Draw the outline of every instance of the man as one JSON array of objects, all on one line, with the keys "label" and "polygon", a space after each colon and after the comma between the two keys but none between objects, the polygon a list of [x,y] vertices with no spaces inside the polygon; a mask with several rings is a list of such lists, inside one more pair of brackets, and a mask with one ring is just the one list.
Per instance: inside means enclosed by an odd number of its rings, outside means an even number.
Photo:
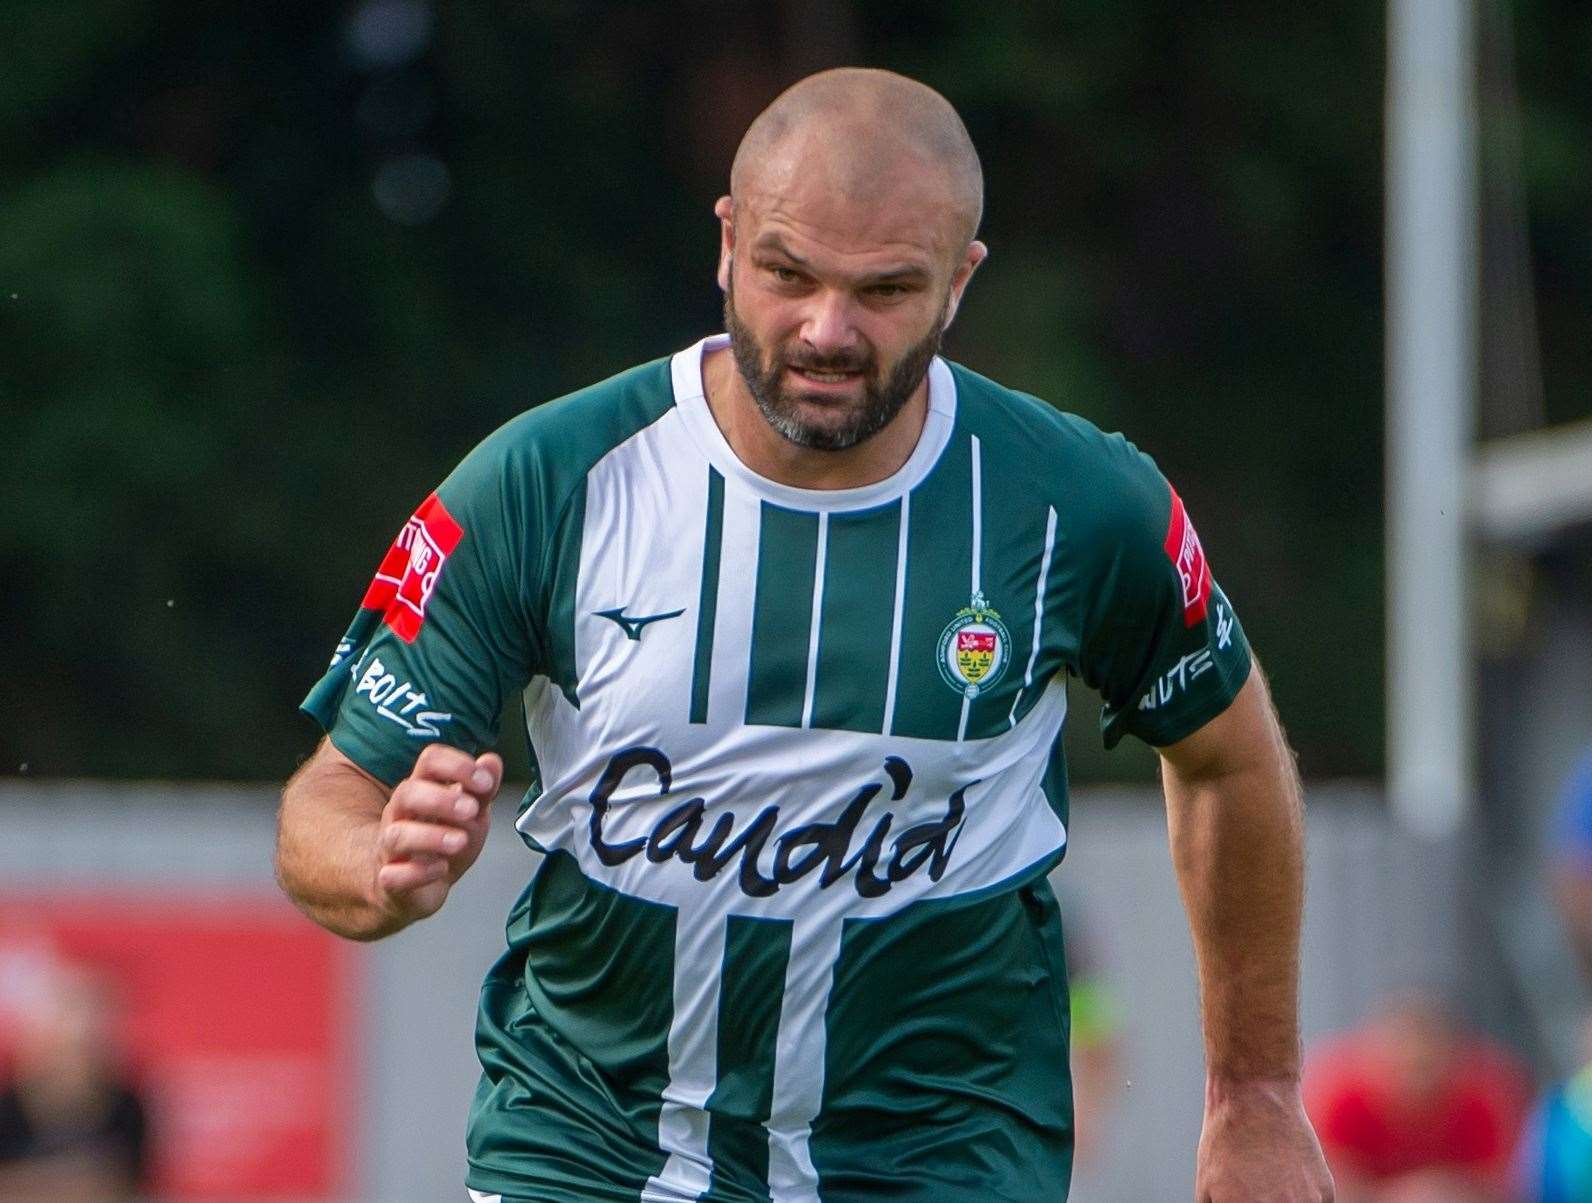
[{"label": "man", "polygon": [[1508,1171],[1530,1101],[1530,1078],[1513,1053],[1465,1029],[1432,993],[1416,988],[1391,995],[1365,1025],[1323,1044],[1307,1059],[1303,1096],[1336,1180],[1339,1196],[1347,1203],[1498,1203],[1514,1197]]},{"label": "man", "polygon": [[1065,1198],[1071,1151],[1064,972],[1055,904],[1043,878],[1065,849],[1066,780],[1058,744],[1070,672],[1104,693],[1107,743],[1131,731],[1163,749],[1173,842],[1200,959],[1209,1074],[1197,1188],[1203,1200],[1318,1202],[1331,1188],[1299,1100],[1296,1013],[1301,811],[1291,761],[1238,624],[1175,493],[1130,443],[937,358],[939,342],[980,262],[981,169],[960,119],[932,89],[882,71],[840,70],[805,79],[777,99],[747,131],[717,210],[727,334],[520,416],[482,444],[416,513],[387,557],[329,671],[305,704],[330,735],[284,792],[278,862],[282,884],[315,920],[351,938],[379,938],[435,911],[480,850],[502,762],[485,748],[509,691],[522,688],[540,782],[515,826],[545,856],[508,920],[508,949],[485,981],[477,1034],[483,1074],[470,1119],[468,1184],[478,1200],[1048,1200]]},{"label": "man", "polygon": [[0,1085],[0,1198],[16,1203],[98,1203],[135,1198],[147,1184],[150,1142],[145,1104],[121,1063],[113,1033],[115,1010],[111,985],[85,966],[62,963],[52,965],[42,978],[40,995],[21,1010],[9,1061],[9,1078]]}]

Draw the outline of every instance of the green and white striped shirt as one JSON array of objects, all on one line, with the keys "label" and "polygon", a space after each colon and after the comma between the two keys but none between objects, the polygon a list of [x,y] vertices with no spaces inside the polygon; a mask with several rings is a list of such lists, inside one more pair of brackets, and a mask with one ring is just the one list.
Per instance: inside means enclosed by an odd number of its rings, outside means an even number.
[{"label": "green and white striped shirt", "polygon": [[509,917],[507,950],[483,986],[478,1042],[485,1072],[471,1117],[469,1185],[514,1200],[810,1200],[1064,1198],[1071,1151],[1064,973],[1053,901],[1042,880],[1066,847],[1066,783],[1059,742],[1071,673],[1104,694],[1106,741],[1130,731],[1158,745],[1186,736],[1227,706],[1250,671],[1247,646],[1176,494],[1131,443],[938,358],[931,366],[927,423],[911,457],[892,477],[861,488],[814,492],[767,481],[736,459],[703,398],[701,359],[723,336],[523,414],[483,442],[406,524],[328,672],[305,703],[341,750],[387,782],[403,778],[426,741],[486,747],[505,699],[521,688],[538,778],[516,826],[544,857]]}]

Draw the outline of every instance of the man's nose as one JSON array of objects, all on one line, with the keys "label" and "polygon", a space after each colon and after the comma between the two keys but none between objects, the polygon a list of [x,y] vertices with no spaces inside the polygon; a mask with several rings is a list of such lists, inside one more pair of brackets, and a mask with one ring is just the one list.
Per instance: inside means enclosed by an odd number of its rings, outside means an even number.
[{"label": "man's nose", "polygon": [[858,341],[854,320],[854,302],[848,292],[835,289],[822,289],[813,296],[801,330],[801,338],[820,356],[838,355],[853,349]]}]

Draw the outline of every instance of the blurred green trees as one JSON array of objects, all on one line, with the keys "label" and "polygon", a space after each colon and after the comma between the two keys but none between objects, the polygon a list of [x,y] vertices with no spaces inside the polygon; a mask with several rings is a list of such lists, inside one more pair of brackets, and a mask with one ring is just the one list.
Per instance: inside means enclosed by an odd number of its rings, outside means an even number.
[{"label": "blurred green trees", "polygon": [[[1367,1],[1280,17],[1268,6],[932,3],[424,3],[181,5],[165,0],[40,0],[12,5],[0,57],[0,578],[8,719],[0,727],[0,774],[281,778],[314,741],[294,705],[321,668],[394,529],[463,451],[513,413],[716,329],[711,206],[744,123],[793,77],[844,61],[895,67],[940,87],[963,111],[986,163],[990,260],[971,290],[949,348],[969,365],[1131,435],[1176,481],[1270,671],[1284,716],[1313,776],[1377,770],[1382,716],[1380,202],[1382,8]],[[1516,12],[1488,8],[1518,39],[1523,179],[1536,262],[1549,417],[1587,413],[1592,276],[1584,150],[1592,130],[1592,14],[1566,0],[1523,0]],[[1148,757],[1101,757],[1082,704],[1071,743],[1082,776],[1143,772]]]}]

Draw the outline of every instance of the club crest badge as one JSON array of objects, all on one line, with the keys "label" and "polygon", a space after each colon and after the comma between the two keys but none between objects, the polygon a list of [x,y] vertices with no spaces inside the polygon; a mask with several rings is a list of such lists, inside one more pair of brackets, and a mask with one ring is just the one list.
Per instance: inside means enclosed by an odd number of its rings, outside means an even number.
[{"label": "club crest badge", "polygon": [[937,660],[942,677],[953,690],[969,699],[976,698],[999,680],[1009,660],[1011,644],[1010,635],[1000,616],[981,592],[975,592],[968,606],[961,609],[942,632],[938,643]]}]

